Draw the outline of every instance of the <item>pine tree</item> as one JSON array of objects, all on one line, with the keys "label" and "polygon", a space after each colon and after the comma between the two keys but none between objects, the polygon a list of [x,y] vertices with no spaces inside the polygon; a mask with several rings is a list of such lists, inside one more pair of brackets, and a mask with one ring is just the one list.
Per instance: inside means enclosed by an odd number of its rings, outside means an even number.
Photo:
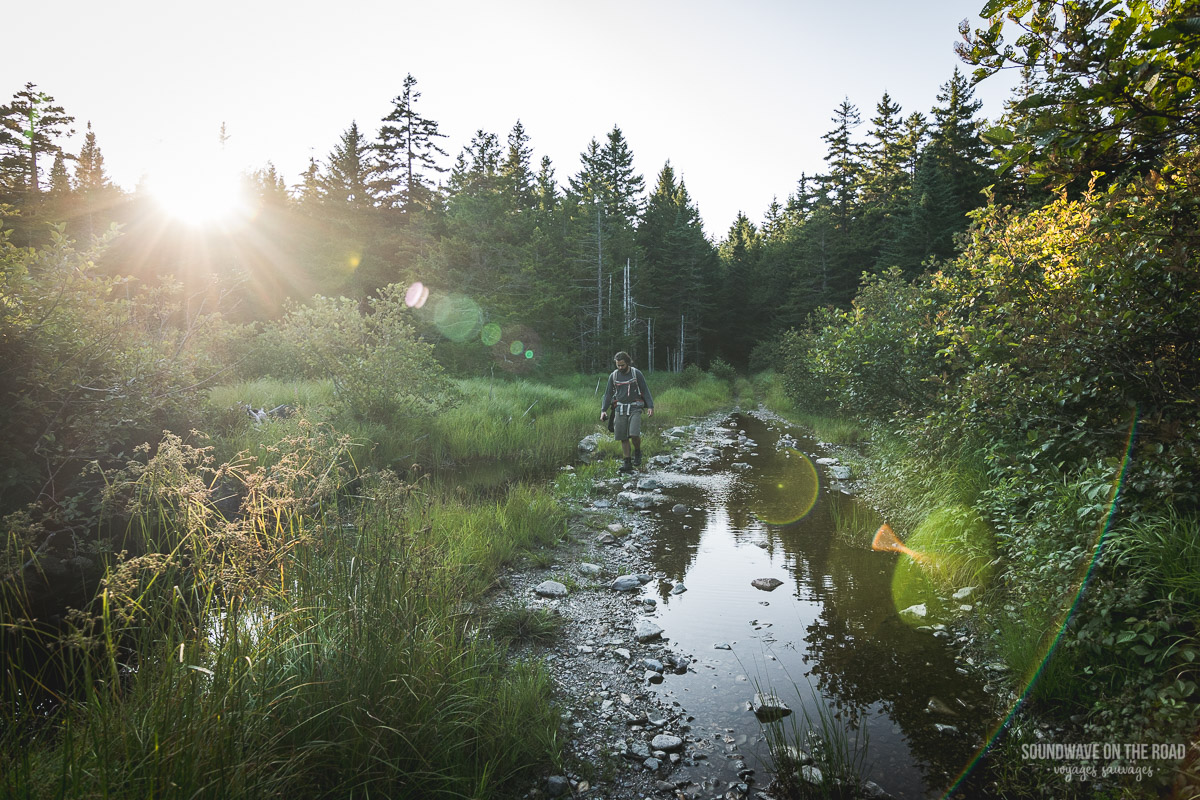
[{"label": "pine tree", "polygon": [[643,315],[651,327],[654,346],[647,354],[647,364],[681,370],[684,363],[699,363],[710,344],[705,336],[714,328],[713,305],[719,290],[719,261],[715,250],[704,235],[702,221],[682,180],[677,181],[669,161],[660,172],[656,187],[648,199],[636,237],[638,248],[642,255],[641,267],[642,279],[634,283],[641,304],[638,315]]},{"label": "pine tree", "polygon": [[[990,149],[980,137],[984,122],[975,116],[982,107],[982,102],[975,99],[973,90],[965,76],[956,67],[951,78],[941,89],[936,100],[941,104],[933,108],[934,121],[929,146],[938,167],[943,170],[952,192],[956,214],[963,215],[985,203],[980,191],[992,181],[992,172],[988,164]],[[957,226],[957,230],[966,230],[966,220],[962,219]]]},{"label": "pine tree", "polygon": [[112,185],[104,169],[104,158],[97,143],[95,134],[89,120],[82,147],[76,159],[75,177],[76,187],[84,196],[94,196],[111,189]]},{"label": "pine tree", "polygon": [[862,197],[863,235],[867,241],[874,243],[870,257],[870,264],[878,265],[883,254],[893,249],[909,202],[911,187],[911,178],[906,168],[905,129],[900,106],[892,101],[886,91],[876,107],[876,116],[871,119],[872,127],[868,134],[869,144],[865,151],[864,179]]},{"label": "pine tree", "polygon": [[532,151],[529,144],[530,140],[521,123],[518,119],[508,137],[508,148],[500,172],[503,192],[517,210],[532,210],[536,205],[535,177],[532,170]]},{"label": "pine tree", "polygon": [[559,205],[559,190],[556,182],[554,169],[551,160],[548,156],[543,156],[536,180],[536,208],[543,214],[552,213]]},{"label": "pine tree", "polygon": [[277,208],[282,208],[287,205],[290,200],[285,181],[271,161],[264,168],[257,170],[251,175],[250,182],[253,195],[265,206]]},{"label": "pine tree", "polygon": [[861,148],[853,141],[852,132],[862,122],[858,110],[847,98],[836,109],[831,120],[836,126],[822,136],[828,147],[824,160],[829,164],[829,171],[823,180],[825,194],[836,210],[837,217],[843,226],[847,224],[852,206],[857,198],[861,173]]},{"label": "pine tree", "polygon": [[0,107],[0,127],[6,134],[0,141],[0,175],[4,177],[4,183],[12,189],[23,190],[34,196],[41,192],[40,159],[43,155],[53,155],[63,150],[57,141],[60,137],[73,135],[74,131],[70,126],[74,121],[74,117],[67,115],[63,107],[56,105],[52,96],[37,90],[36,85],[30,82],[22,90],[15,93],[10,103]]},{"label": "pine tree", "polygon": [[323,202],[327,195],[322,179],[320,165],[316,159],[310,157],[309,164],[302,174],[300,182],[294,187],[297,198],[302,206],[315,206]]},{"label": "pine tree", "polygon": [[447,153],[437,145],[436,140],[447,136],[439,132],[437,123],[420,115],[414,106],[422,94],[415,90],[417,80],[409,73],[404,81],[402,94],[394,98],[392,111],[383,120],[374,149],[379,161],[373,177],[373,189],[388,204],[408,212],[435,207],[438,203],[432,173],[442,173],[447,170],[439,165],[436,155],[446,157]]},{"label": "pine tree", "polygon": [[72,187],[70,177],[66,165],[67,156],[60,148],[55,154],[53,165],[50,171],[48,193],[51,197],[60,200],[64,199],[72,193]]},{"label": "pine tree", "polygon": [[604,206],[604,212],[608,217],[622,220],[626,225],[633,226],[636,222],[643,204],[642,194],[645,190],[645,179],[634,171],[632,153],[619,127],[615,125],[608,135],[603,146],[595,139],[591,140],[587,150],[581,154],[582,170],[569,183],[571,191],[587,203],[598,197]]},{"label": "pine tree", "polygon": [[460,195],[479,196],[500,191],[499,177],[501,152],[497,135],[480,129],[457,157],[455,164],[451,171],[447,187],[451,200]]},{"label": "pine tree", "polygon": [[343,205],[356,209],[363,209],[374,205],[375,200],[370,180],[373,170],[373,165],[370,150],[360,133],[356,121],[343,133],[340,142],[329,156],[328,170],[321,180],[321,186],[329,203]]}]

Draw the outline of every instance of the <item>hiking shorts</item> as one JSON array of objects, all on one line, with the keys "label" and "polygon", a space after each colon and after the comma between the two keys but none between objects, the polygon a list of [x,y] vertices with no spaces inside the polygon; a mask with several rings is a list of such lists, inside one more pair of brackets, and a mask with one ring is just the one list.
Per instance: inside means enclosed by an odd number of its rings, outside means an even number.
[{"label": "hiking shorts", "polygon": [[[622,441],[631,437],[641,437],[641,420],[644,403],[639,402],[626,406],[622,404],[618,404],[618,410],[614,417],[614,433],[616,441]],[[621,413],[627,408],[630,413]]]}]

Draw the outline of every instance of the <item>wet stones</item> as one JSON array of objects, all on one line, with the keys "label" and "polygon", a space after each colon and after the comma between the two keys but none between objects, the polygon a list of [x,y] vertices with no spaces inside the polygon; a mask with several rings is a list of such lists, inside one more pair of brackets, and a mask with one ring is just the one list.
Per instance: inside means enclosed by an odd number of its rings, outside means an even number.
[{"label": "wet stones", "polygon": [[648,618],[643,617],[636,620],[634,627],[634,637],[640,644],[659,639],[663,635],[664,629]]},{"label": "wet stones", "polygon": [[751,585],[755,588],[764,591],[773,591],[784,583],[783,581],[772,577],[770,578],[758,578],[751,581]]},{"label": "wet stones", "polygon": [[792,710],[777,696],[772,693],[756,693],[750,704],[751,709],[757,718],[763,722],[770,722],[778,720],[791,714]]},{"label": "wet stones", "polygon": [[617,500],[618,504],[625,505],[644,510],[652,508],[657,501],[656,495],[639,492],[627,491],[623,491],[617,495]]},{"label": "wet stones", "polygon": [[613,580],[610,587],[616,591],[621,592],[627,592],[636,590],[653,579],[648,575],[642,574],[632,574],[630,575],[622,575]]}]

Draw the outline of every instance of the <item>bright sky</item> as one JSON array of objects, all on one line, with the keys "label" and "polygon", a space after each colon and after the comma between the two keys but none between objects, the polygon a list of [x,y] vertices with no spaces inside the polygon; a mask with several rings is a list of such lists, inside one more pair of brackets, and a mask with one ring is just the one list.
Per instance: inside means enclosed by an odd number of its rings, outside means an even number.
[{"label": "bright sky", "polygon": [[[75,153],[90,120],[111,178],[128,189],[181,154],[213,147],[224,122],[231,158],[248,171],[273,162],[291,186],[312,157],[324,160],[353,120],[372,139],[410,71],[418,82],[418,111],[439,123],[447,167],[479,128],[505,139],[518,118],[531,138],[535,163],[548,154],[561,186],[580,169],[579,157],[593,137],[602,142],[615,123],[621,128],[650,190],[668,158],[689,189],[711,236],[722,239],[740,209],[757,223],[775,196],[783,203],[801,175],[824,171],[822,134],[831,129],[833,111],[846,97],[861,111],[863,136],[885,90],[908,112],[928,113],[956,65],[957,22],[967,17],[975,25],[984,0],[634,0],[340,0],[209,0],[205,4],[138,0],[61,0],[50,17],[41,3],[10,3],[4,13],[7,34],[0,52],[0,103],[32,80],[76,118],[77,135],[67,149]],[[997,117],[1013,83],[1007,76],[990,79],[975,90],[987,118]]]}]

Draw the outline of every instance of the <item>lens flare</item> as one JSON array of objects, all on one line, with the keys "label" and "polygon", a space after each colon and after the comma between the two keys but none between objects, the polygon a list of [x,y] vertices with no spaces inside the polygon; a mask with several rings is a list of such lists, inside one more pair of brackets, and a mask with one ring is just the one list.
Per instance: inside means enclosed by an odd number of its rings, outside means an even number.
[{"label": "lens flare", "polygon": [[429,297],[429,289],[422,283],[418,281],[410,285],[407,290],[405,296],[405,302],[408,307],[413,308],[422,308]]},{"label": "lens flare", "polygon": [[523,343],[519,340],[514,340],[510,345],[509,350],[510,354],[515,356],[521,354],[525,348]]},{"label": "lens flare", "polygon": [[434,310],[434,322],[439,331],[450,340],[457,342],[464,342],[476,335],[482,326],[482,312],[476,302],[466,296],[452,295],[439,299]]},{"label": "lens flare", "polygon": [[480,332],[480,339],[483,344],[490,347],[496,344],[500,341],[502,333],[500,325],[496,323],[489,323],[484,325]]},{"label": "lens flare", "polygon": [[1114,477],[1108,500],[1108,510],[1096,534],[1092,558],[1078,577],[1078,590],[1071,604],[1057,619],[1057,630],[1052,640],[1042,653],[1019,695],[1006,717],[1000,722],[970,762],[943,796],[949,799],[968,777],[1007,728],[1031,694],[1075,613],[1096,566],[1116,514],[1121,494],[1128,471],[1136,438],[1139,411],[1135,410],[1131,422],[1123,460]]},{"label": "lens flare", "polygon": [[903,553],[919,563],[929,563],[929,558],[926,554],[912,550],[905,545],[894,532],[889,524],[884,522],[876,532],[871,545],[873,550],[879,551]]},{"label": "lens flare", "polygon": [[816,467],[809,457],[795,449],[788,448],[780,453],[781,457],[764,467],[759,474],[763,476],[752,486],[751,507],[755,515],[766,524],[785,525],[793,523],[805,517],[814,507],[819,493],[820,483]]}]

